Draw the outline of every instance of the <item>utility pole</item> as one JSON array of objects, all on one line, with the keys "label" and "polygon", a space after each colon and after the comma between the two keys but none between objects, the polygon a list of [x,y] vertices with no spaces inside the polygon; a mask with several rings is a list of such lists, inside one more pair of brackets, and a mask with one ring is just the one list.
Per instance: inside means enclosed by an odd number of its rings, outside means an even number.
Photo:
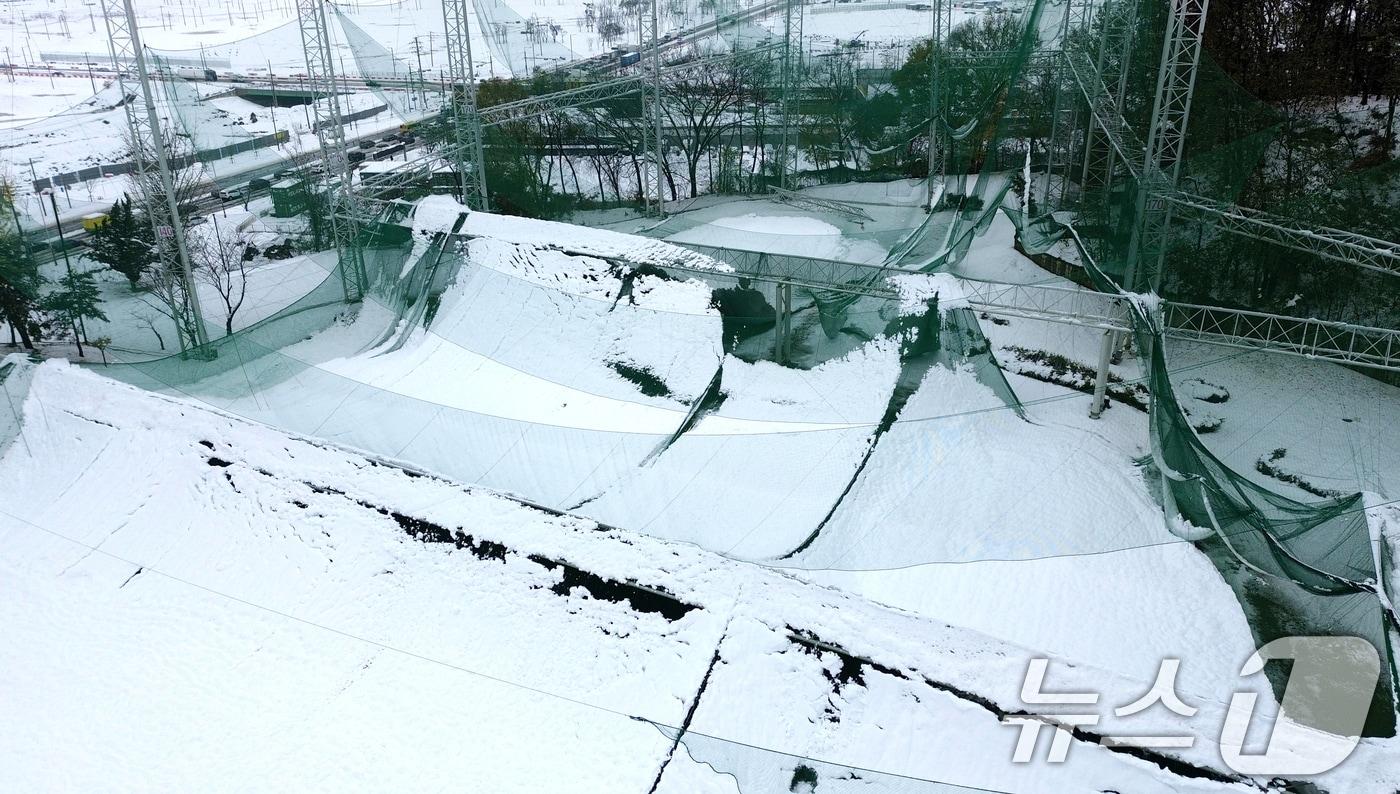
[{"label": "utility pole", "polygon": [[55,226],[59,238],[60,246],[64,261],[66,272],[71,275],[72,273],[71,263],[68,252],[66,241],[59,216],[59,210],[56,198],[56,193],[54,189],[50,188],[44,191],[48,193],[55,216]]},{"label": "utility pole", "polygon": [[418,82],[418,87],[420,107],[426,107],[426,97],[423,86],[423,76],[422,49],[420,43],[419,37],[415,36],[412,40],[414,56],[416,57]]},{"label": "utility pole", "polygon": [[445,77],[448,82],[447,95],[454,135],[452,158],[458,176],[462,202],[474,210],[489,211],[489,200],[482,128],[477,106],[477,89],[471,45],[468,0],[443,0],[445,39],[448,67]]},{"label": "utility pole", "polygon": [[128,131],[132,140],[133,157],[140,185],[145,189],[151,184],[151,170],[157,170],[164,200],[146,200],[145,210],[153,229],[161,267],[164,271],[177,273],[182,282],[184,307],[188,323],[177,322],[177,329],[183,351],[193,350],[198,355],[214,353],[207,347],[208,341],[202,311],[195,288],[190,260],[173,177],[152,90],[144,47],[140,40],[136,16],[131,0],[104,0],[104,10],[110,49],[122,96],[127,96],[127,84],[121,64],[128,62],[135,64],[140,93],[137,101],[124,102]]},{"label": "utility pole", "polygon": [[271,122],[273,129],[274,140],[278,140],[277,144],[280,148],[282,144],[277,138],[278,134],[276,116],[276,109],[278,105],[276,78],[269,60],[268,65],[268,71],[271,88],[272,98],[270,110]]}]

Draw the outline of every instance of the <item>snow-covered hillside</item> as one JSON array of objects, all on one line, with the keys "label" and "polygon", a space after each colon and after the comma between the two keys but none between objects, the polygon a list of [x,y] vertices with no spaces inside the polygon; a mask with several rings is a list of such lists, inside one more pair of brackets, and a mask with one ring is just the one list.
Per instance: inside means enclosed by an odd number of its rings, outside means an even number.
[{"label": "snow-covered hillside", "polygon": [[[1016,730],[998,723],[998,712],[1019,709],[1015,695],[1030,651],[697,550],[563,516],[126,387],[65,365],[49,364],[5,384],[24,421],[0,462],[0,579],[7,594],[0,616],[4,634],[0,781],[6,789],[151,790],[462,788],[496,791],[736,791],[783,791],[802,766],[820,776],[819,791],[949,790],[824,762],[1000,791],[1245,791],[1222,770],[1208,772],[1209,750],[1189,751],[1175,770],[1079,739],[1064,766],[1006,764]],[[1145,684],[1082,665],[1056,667],[1057,682],[1131,697]],[[1378,747],[1362,746],[1343,791],[1381,790]]]}]

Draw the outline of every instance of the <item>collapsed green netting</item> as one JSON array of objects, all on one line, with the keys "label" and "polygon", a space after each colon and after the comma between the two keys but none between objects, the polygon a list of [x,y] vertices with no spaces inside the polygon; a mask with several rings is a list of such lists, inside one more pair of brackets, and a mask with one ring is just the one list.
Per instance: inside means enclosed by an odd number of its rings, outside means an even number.
[{"label": "collapsed green netting", "polygon": [[396,57],[391,51],[368,34],[338,5],[331,5],[343,30],[359,76],[375,96],[383,102],[400,121],[409,122],[426,115],[440,104],[440,86],[427,84],[424,74],[416,71],[406,59]]},{"label": "collapsed green netting", "polygon": [[[1137,347],[1146,354],[1152,397],[1149,418],[1152,462],[1161,480],[1161,496],[1169,518],[1178,515],[1190,525],[1173,530],[1199,544],[1237,593],[1259,645],[1284,636],[1332,635],[1361,637],[1372,643],[1387,661],[1388,674],[1379,682],[1366,726],[1367,735],[1395,734],[1397,677],[1393,644],[1400,623],[1388,594],[1385,540],[1372,532],[1361,493],[1304,504],[1257,484],[1219,460],[1201,441],[1175,396],[1166,361],[1166,336],[1155,296],[1135,296],[1121,289],[1082,245],[1080,251],[1087,272],[1101,289],[1128,297]],[[1288,676],[1270,670],[1275,690],[1281,699]]]},{"label": "collapsed green netting", "polygon": [[[372,299],[356,309],[344,304],[339,261],[316,290],[264,321],[211,343],[217,355],[209,360],[176,356],[107,370],[150,389],[185,393],[235,413],[405,460],[563,509],[574,509],[634,528],[683,523],[687,513],[705,514],[675,482],[713,489],[744,488],[757,514],[807,530],[821,522],[825,506],[811,514],[788,510],[782,498],[806,482],[819,482],[834,495],[853,480],[831,460],[871,444],[872,426],[742,437],[696,437],[687,433],[618,433],[525,422],[417,400],[334,373],[306,342],[342,334],[369,353],[397,349],[418,327],[432,327],[435,304],[450,281],[466,279],[481,292],[502,292],[523,308],[543,302],[586,313],[600,307],[476,266],[448,236],[424,242],[389,224],[370,226],[358,244],[369,274]],[[1371,639],[1395,668],[1390,632],[1395,627],[1360,495],[1305,505],[1261,487],[1212,456],[1182,415],[1169,379],[1160,329],[1146,309],[1134,317],[1153,401],[1150,426],[1168,509],[1212,536],[1198,542],[1236,591],[1260,643],[1286,633],[1352,633]],[[891,253],[873,267],[854,265],[839,280],[866,286],[882,283],[891,270],[956,271],[974,239],[1003,210],[1017,222],[1024,251],[1043,254],[1063,242],[1065,226],[1047,213],[1057,209],[1072,213],[1078,257],[1094,287],[1116,293],[1129,258],[1141,187],[1121,168],[1101,187],[1081,183],[1072,160],[1070,201],[1064,208],[1012,203],[1012,197],[1036,194],[1025,174],[1028,158],[1041,174],[1052,94],[1068,75],[1029,68],[1034,53],[1057,44],[1059,5],[1028,3],[1013,50],[946,80],[939,128],[950,144],[934,210],[916,228],[877,238]],[[1278,120],[1206,62],[1202,67],[1183,182],[1200,195],[1226,201],[1236,197],[1276,132]],[[894,300],[812,288],[798,290],[793,310],[814,323],[805,337],[819,349],[841,352],[837,340],[878,339],[901,314]],[[775,292],[766,282],[716,275],[708,279],[715,291],[731,291],[735,307],[718,326],[715,384],[723,384],[722,354],[761,361],[770,342]],[[1015,415],[1021,406],[996,365],[971,312],[944,309],[940,334],[962,346],[943,364],[966,362],[999,398],[1000,416]],[[530,354],[514,328],[484,325],[452,336],[450,343],[531,375],[567,384],[569,370]],[[1165,292],[1179,288],[1172,275],[1205,261],[1229,238],[1204,219],[1180,218],[1169,254]],[[1158,48],[1140,43],[1124,113],[1141,130],[1149,110]],[[1104,551],[1075,538],[1049,538],[1044,549],[985,547],[958,552],[962,558]],[[1395,683],[1389,680],[1377,694],[1369,733],[1393,733]],[[379,45],[362,40],[352,49],[365,75],[400,69]],[[211,123],[187,87],[171,88],[181,122],[187,126]],[[1229,244],[1226,256],[1288,261],[1275,245],[1248,241]],[[1141,40],[1160,41],[1161,4],[1143,0]],[[901,415],[889,418],[895,428],[950,424],[946,417]],[[752,544],[734,555],[773,560],[793,546]],[[692,412],[682,429],[714,406],[712,394],[685,394]],[[674,326],[701,335],[713,319],[674,315]],[[1393,173],[1348,175],[1359,193]],[[621,505],[617,492],[635,485],[643,506]],[[864,560],[866,566],[913,564],[946,558]],[[815,462],[793,471],[773,467],[780,458]],[[774,254],[766,262],[779,269],[802,258]],[[1064,46],[1094,48],[1091,35],[1063,42]],[[1365,219],[1327,218],[1331,225],[1357,225]],[[793,564],[824,567],[808,556]],[[659,471],[681,475],[666,485]]]}]

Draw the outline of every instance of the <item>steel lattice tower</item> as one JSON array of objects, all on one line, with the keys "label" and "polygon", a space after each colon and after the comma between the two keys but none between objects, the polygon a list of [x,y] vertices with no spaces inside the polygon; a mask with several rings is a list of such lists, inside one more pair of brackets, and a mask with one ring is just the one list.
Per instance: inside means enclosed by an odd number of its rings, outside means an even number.
[{"label": "steel lattice tower", "polygon": [[[183,299],[187,322],[176,322],[182,350],[203,348],[208,341],[201,308],[194,287],[191,265],[172,172],[150,81],[149,72],[134,10],[131,0],[104,0],[104,17],[109,40],[109,47],[122,96],[135,98],[123,103],[138,182],[142,191],[149,191],[153,171],[157,174],[163,194],[159,199],[147,195],[144,208],[152,228],[159,258],[159,265],[165,273],[178,273],[183,285]],[[130,93],[123,63],[131,63],[136,69],[139,93]]]},{"label": "steel lattice tower", "polygon": [[1055,93],[1052,111],[1050,135],[1046,143],[1046,171],[1042,201],[1045,209],[1060,208],[1066,204],[1070,194],[1076,136],[1080,119],[1080,102],[1075,83],[1069,78],[1067,64],[1071,52],[1070,41],[1071,34],[1086,29],[1092,10],[1092,0],[1067,0],[1059,34],[1060,56],[1054,68]]},{"label": "steel lattice tower", "polygon": [[[1096,60],[1096,71],[1109,94],[1115,116],[1122,117],[1124,110],[1128,76],[1137,25],[1137,2],[1127,0],[1120,6],[1105,6],[1101,13],[1101,38]],[[1106,189],[1112,183],[1121,164],[1117,160],[1117,153],[1094,115],[1090,114],[1080,181],[1085,191]]]},{"label": "steel lattice tower", "polygon": [[1139,220],[1133,231],[1125,280],[1129,289],[1156,292],[1160,286],[1171,220],[1172,206],[1166,196],[1176,191],[1184,149],[1209,0],[1172,0],[1164,37],[1137,204]]},{"label": "steel lattice tower", "polygon": [[798,169],[798,142],[797,129],[800,124],[800,110],[803,76],[802,60],[803,50],[803,0],[787,0],[784,7],[784,35],[781,51],[781,94],[782,122],[779,167],[779,185],[785,189],[796,189],[795,178]]},{"label": "steel lattice tower", "polygon": [[468,0],[443,0],[448,69],[450,111],[454,134],[453,161],[459,177],[463,202],[473,209],[485,211],[489,209],[489,202],[483,146],[483,135],[477,102],[477,89],[471,50]]},{"label": "steel lattice tower", "polygon": [[339,259],[339,270],[346,300],[352,302],[362,300],[368,286],[363,254],[359,246],[359,219],[357,202],[352,189],[351,172],[333,62],[333,42],[330,36],[325,0],[298,0],[297,5],[300,30],[307,70],[307,85],[312,95],[313,127],[318,139],[325,168],[319,183],[328,205],[325,216]]},{"label": "steel lattice tower", "polygon": [[649,162],[650,168],[643,167],[643,184],[639,186],[647,214],[662,215],[664,206],[663,185],[664,143],[662,125],[663,110],[661,106],[661,57],[659,47],[659,17],[657,0],[651,0],[638,6],[638,51],[642,58],[641,68],[648,77],[641,82],[641,146],[644,162]]},{"label": "steel lattice tower", "polygon": [[927,165],[928,174],[926,190],[926,206],[931,212],[935,198],[934,181],[946,177],[946,149],[942,125],[942,104],[944,59],[943,50],[951,24],[951,10],[945,6],[949,0],[933,0],[929,61],[930,73],[930,93]]}]

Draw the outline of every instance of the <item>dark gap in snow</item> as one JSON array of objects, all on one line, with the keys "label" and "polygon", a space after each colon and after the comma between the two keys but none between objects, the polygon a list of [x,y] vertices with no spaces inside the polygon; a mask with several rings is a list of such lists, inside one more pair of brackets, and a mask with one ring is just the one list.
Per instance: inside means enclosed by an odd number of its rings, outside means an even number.
[{"label": "dark gap in snow", "polygon": [[[389,511],[382,508],[374,508],[383,512],[393,518],[400,528],[415,539],[422,542],[451,543],[458,549],[465,549],[481,560],[498,560],[505,563],[508,548],[504,544],[484,539],[477,541],[472,534],[463,533],[460,529],[449,529],[439,524],[395,511]],[[362,502],[366,507],[375,507]]]},{"label": "dark gap in snow", "polygon": [[[639,465],[648,465],[661,455],[683,435],[691,430],[706,416],[718,410],[727,399],[727,395],[723,390],[723,358],[720,363],[705,390],[691,406],[685,418],[671,435],[657,446]],[[578,509],[597,496],[594,496],[571,509]]]},{"label": "dark gap in snow", "polygon": [[76,413],[65,409],[64,412],[78,419],[110,428],[117,429],[116,426],[110,423],[85,416]]},{"label": "dark gap in snow", "polygon": [[762,292],[752,287],[748,279],[740,278],[736,287],[713,288],[711,292],[711,307],[720,311],[722,327],[722,349],[725,354],[733,354],[744,340],[771,330],[776,324],[775,309]]},{"label": "dark gap in snow", "polygon": [[701,699],[706,690],[713,671],[721,659],[721,647],[727,635],[727,626],[715,646],[714,652],[685,716],[647,794],[655,794],[661,782],[663,775],[694,718],[696,712]]},{"label": "dark gap in snow", "polygon": [[[1201,766],[1146,748],[1113,745],[1104,743],[1104,736],[1077,726],[1062,725],[1051,715],[1042,715],[1019,709],[1005,709],[990,699],[959,687],[922,676],[916,679],[901,671],[878,663],[868,658],[855,655],[840,646],[822,640],[813,633],[788,626],[789,641],[813,653],[827,652],[837,655],[842,660],[842,669],[834,678],[840,680],[851,666],[868,667],[884,674],[908,681],[919,681],[931,688],[976,705],[991,713],[1000,721],[1008,717],[1025,717],[1040,720],[1052,727],[1068,731],[1075,740],[1100,746],[1111,752],[1125,754],[1155,765],[1169,772],[1184,778],[1203,779],[1221,783],[1245,783],[1261,790],[1268,788],[1244,777],[1232,775]],[[1286,789],[1301,794],[1322,794],[1323,790],[1314,788],[1296,788],[1297,782],[1291,782]],[[863,674],[855,672],[845,680],[864,686]]]},{"label": "dark gap in snow", "polygon": [[300,500],[293,500],[292,504],[297,507],[301,509],[308,509],[308,504]]},{"label": "dark gap in snow", "polygon": [[[816,790],[818,783],[818,773],[814,768],[804,764],[799,764],[795,767],[793,775],[788,787],[788,792],[796,792],[800,791],[809,792]],[[849,779],[859,779],[853,773]]]},{"label": "dark gap in snow", "polygon": [[810,547],[841,506],[844,500],[854,488],[872,457],[881,438],[892,426],[929,371],[939,360],[941,325],[937,297],[928,299],[926,311],[917,316],[902,315],[894,320],[886,335],[901,340],[900,358],[901,368],[894,388],[881,419],[869,439],[865,450],[854,472],[828,511],[806,539],[793,550],[783,555],[778,559],[789,559]]},{"label": "dark gap in snow", "polygon": [[842,667],[835,673],[826,672],[826,676],[838,692],[846,683],[865,687],[863,669],[867,667],[893,677],[905,680],[913,680],[901,671],[852,654],[840,647],[823,641],[810,631],[795,628],[789,625],[787,629],[789,633],[789,639],[803,651],[819,657],[822,653],[832,653],[840,659]]},{"label": "dark gap in snow", "polygon": [[232,465],[230,461],[214,456],[209,456],[206,461],[209,466],[214,467],[226,468]]},{"label": "dark gap in snow", "polygon": [[127,579],[123,581],[121,585],[119,585],[119,589],[123,588],[133,579],[144,571],[144,567],[138,567],[136,571],[131,574]]},{"label": "dark gap in snow", "polygon": [[626,602],[632,610],[641,613],[657,613],[672,623],[699,607],[682,601],[663,589],[643,586],[631,581],[623,582],[605,578],[567,563],[549,559],[538,555],[529,555],[528,559],[548,569],[562,568],[562,579],[549,589],[557,595],[568,596],[575,587],[583,588],[593,598],[614,603]]},{"label": "dark gap in snow", "polygon": [[624,297],[630,305],[636,305],[635,292],[636,281],[640,277],[648,276],[664,281],[674,281],[675,279],[659,267],[649,264],[620,262],[609,259],[611,274],[620,280],[618,293],[609,309],[610,312],[617,307]]},{"label": "dark gap in snow", "polygon": [[[562,569],[561,580],[549,589],[557,595],[568,596],[575,587],[581,587],[593,598],[614,603],[626,602],[632,610],[641,613],[657,613],[669,621],[676,621],[698,607],[680,600],[662,588],[643,586],[634,581],[622,582],[606,578],[564,562],[532,554],[526,558],[550,571]],[[393,519],[406,534],[423,543],[447,543],[468,551],[481,560],[497,560],[504,562],[512,550],[504,544],[486,539],[479,540],[458,528],[452,529],[428,520],[398,512],[363,500],[354,500],[358,505]],[[317,492],[333,491],[326,488]]]},{"label": "dark gap in snow", "polygon": [[215,446],[211,441],[205,440],[200,440],[199,444],[211,450],[215,449]]},{"label": "dark gap in snow", "polygon": [[322,495],[346,496],[345,492],[328,486],[320,486],[307,481],[302,482],[315,493]]},{"label": "dark gap in snow", "polygon": [[620,361],[608,361],[607,365],[621,377],[635,385],[643,395],[653,397],[673,397],[672,392],[663,379],[658,376],[648,367],[631,365]]}]

